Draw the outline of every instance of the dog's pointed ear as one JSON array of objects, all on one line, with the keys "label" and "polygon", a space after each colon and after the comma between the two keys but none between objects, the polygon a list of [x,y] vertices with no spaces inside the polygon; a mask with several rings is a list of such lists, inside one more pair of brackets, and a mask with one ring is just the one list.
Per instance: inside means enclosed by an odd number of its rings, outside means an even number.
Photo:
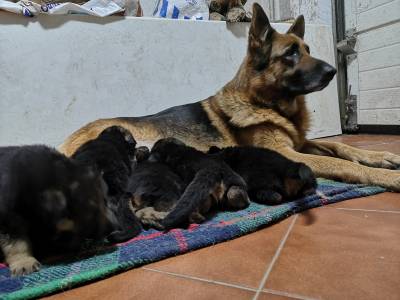
[{"label": "dog's pointed ear", "polygon": [[271,38],[274,31],[274,29],[272,28],[268,18],[263,9],[258,3],[254,3],[253,6],[253,10],[251,23],[249,35],[251,39],[258,41],[264,42]]},{"label": "dog's pointed ear", "polygon": [[294,22],[287,32],[288,34],[291,33],[297,36],[302,39],[304,38],[305,30],[305,23],[304,16],[302,15],[300,15]]}]

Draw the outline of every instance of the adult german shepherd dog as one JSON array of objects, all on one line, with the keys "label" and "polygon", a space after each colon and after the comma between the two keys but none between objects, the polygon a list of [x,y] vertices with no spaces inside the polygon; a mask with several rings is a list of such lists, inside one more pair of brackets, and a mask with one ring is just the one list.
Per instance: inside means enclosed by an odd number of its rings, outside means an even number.
[{"label": "adult german shepherd dog", "polygon": [[254,3],[252,20],[249,33],[247,54],[235,77],[216,94],[200,102],[174,107],[153,115],[142,117],[129,117],[97,120],[88,124],[74,133],[61,145],[60,150],[69,156],[82,144],[94,138],[107,127],[117,125],[127,128],[134,136],[137,141],[152,144],[160,138],[174,137],[197,149],[207,151],[210,146],[224,147],[236,145],[254,145],[275,150],[293,160],[307,164],[317,176],[350,182],[379,185],[400,193],[400,172],[393,170],[400,166],[400,157],[391,153],[362,150],[340,143],[321,141],[310,141],[306,139],[306,133],[309,128],[309,116],[303,95],[320,90],[326,87],[335,75],[336,71],[334,67],[311,56],[307,45],[303,40],[305,28],[303,16],[298,17],[286,34],[280,34],[272,28],[266,15],[260,5]]}]

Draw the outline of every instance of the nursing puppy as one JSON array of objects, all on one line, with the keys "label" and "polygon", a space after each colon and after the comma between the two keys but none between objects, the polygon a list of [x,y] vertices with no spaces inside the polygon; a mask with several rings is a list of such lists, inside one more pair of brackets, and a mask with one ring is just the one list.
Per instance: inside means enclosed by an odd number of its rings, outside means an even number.
[{"label": "nursing puppy", "polygon": [[114,231],[108,236],[108,240],[114,243],[119,242],[123,242],[132,238],[141,232],[141,226],[139,220],[131,213],[130,196],[127,192],[128,182],[132,169],[132,165],[135,153],[136,142],[130,132],[119,126],[113,126],[103,130],[96,139],[89,141],[78,148],[71,158],[83,165],[93,166],[101,172],[105,184],[104,196],[109,217],[114,227]]},{"label": "nursing puppy", "polygon": [[51,254],[62,254],[79,250],[81,246],[87,239],[102,240],[110,230],[110,224],[106,216],[106,209],[104,203],[100,175],[89,168],[81,166],[51,148],[40,145],[9,147],[0,147],[0,248],[9,267],[12,275],[25,275],[40,269],[40,264],[36,257],[41,258]]},{"label": "nursing puppy", "polygon": [[248,192],[251,199],[260,203],[272,205],[281,203],[287,200],[305,196],[314,193],[317,185],[315,177],[310,168],[304,164],[295,162],[288,159],[276,152],[266,149],[255,147],[244,146],[242,147],[229,147],[222,149],[215,147],[210,148],[209,153],[223,160],[236,172],[244,179],[248,186]]},{"label": "nursing puppy", "polygon": [[137,163],[134,168],[130,178],[128,190],[132,195],[132,207],[135,214],[140,220],[143,225],[154,227],[158,229],[162,229],[160,223],[178,202],[185,189],[185,185],[182,179],[167,165],[163,163],[154,161],[148,161],[149,152],[147,147],[139,147],[136,156]]},{"label": "nursing puppy", "polygon": [[249,205],[249,201],[247,193],[247,186],[243,179],[226,164],[222,161],[213,158],[204,153],[186,145],[174,138],[166,138],[156,142],[151,151],[149,160],[164,163],[170,167],[173,171],[181,177],[186,187],[184,192],[173,210],[162,220],[161,225],[166,229],[172,228],[187,222],[194,222],[199,223],[205,220],[203,215],[209,211],[212,207],[218,205],[230,209],[243,209]]}]

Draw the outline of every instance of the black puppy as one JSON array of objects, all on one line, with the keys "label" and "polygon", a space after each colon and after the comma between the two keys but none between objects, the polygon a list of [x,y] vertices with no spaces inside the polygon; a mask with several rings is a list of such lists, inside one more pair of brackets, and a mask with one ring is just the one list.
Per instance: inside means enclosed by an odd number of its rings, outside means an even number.
[{"label": "black puppy", "polygon": [[243,179],[237,174],[226,164],[222,161],[211,157],[206,154],[184,144],[179,140],[172,138],[166,138],[156,142],[151,151],[149,160],[165,164],[181,177],[186,188],[173,210],[162,220],[161,225],[166,229],[172,228],[187,222],[201,222],[205,220],[203,214],[208,212],[212,206],[217,204],[229,209],[241,209],[249,206],[249,199],[246,191],[247,187]]},{"label": "black puppy", "polygon": [[92,166],[101,172],[106,186],[105,196],[106,206],[108,209],[109,217],[114,225],[115,231],[109,235],[108,240],[113,243],[119,242],[123,242],[132,238],[141,232],[141,227],[140,222],[131,211],[130,195],[127,192],[128,182],[132,169],[132,165],[135,153],[136,142],[130,132],[124,128],[119,126],[113,126],[103,130],[96,139],[87,142],[77,149],[71,158],[80,163],[80,164]]},{"label": "black puppy", "polygon": [[39,269],[40,265],[35,257],[42,258],[50,254],[61,254],[78,250],[86,239],[102,240],[111,229],[111,225],[106,216],[106,209],[104,203],[100,175],[90,168],[81,166],[51,148],[40,145],[11,147],[0,147],[0,247],[13,275],[19,275],[28,274]]},{"label": "black puppy", "polygon": [[131,176],[128,190],[132,195],[132,204],[135,215],[139,218],[142,224],[161,229],[160,222],[172,209],[176,204],[183,193],[185,185],[182,179],[167,165],[160,162],[148,161],[149,152],[148,148],[142,147],[138,147],[136,155],[136,159],[137,163],[134,168]]},{"label": "black puppy", "polygon": [[209,153],[223,160],[236,172],[243,177],[248,186],[248,192],[251,199],[258,202],[272,205],[281,203],[286,200],[304,196],[315,192],[317,183],[313,173],[309,167],[302,163],[298,163],[290,160],[276,152],[266,149],[255,147],[243,146],[245,147],[230,147],[222,149],[215,147],[210,148]]}]

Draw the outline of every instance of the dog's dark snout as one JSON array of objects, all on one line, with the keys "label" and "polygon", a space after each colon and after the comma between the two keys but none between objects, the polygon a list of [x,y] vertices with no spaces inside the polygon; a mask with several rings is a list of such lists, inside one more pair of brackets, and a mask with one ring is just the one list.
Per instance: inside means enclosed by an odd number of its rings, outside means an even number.
[{"label": "dog's dark snout", "polygon": [[322,67],[322,70],[327,78],[332,79],[335,75],[337,71],[336,68],[335,68],[329,64],[325,63],[324,63]]}]

